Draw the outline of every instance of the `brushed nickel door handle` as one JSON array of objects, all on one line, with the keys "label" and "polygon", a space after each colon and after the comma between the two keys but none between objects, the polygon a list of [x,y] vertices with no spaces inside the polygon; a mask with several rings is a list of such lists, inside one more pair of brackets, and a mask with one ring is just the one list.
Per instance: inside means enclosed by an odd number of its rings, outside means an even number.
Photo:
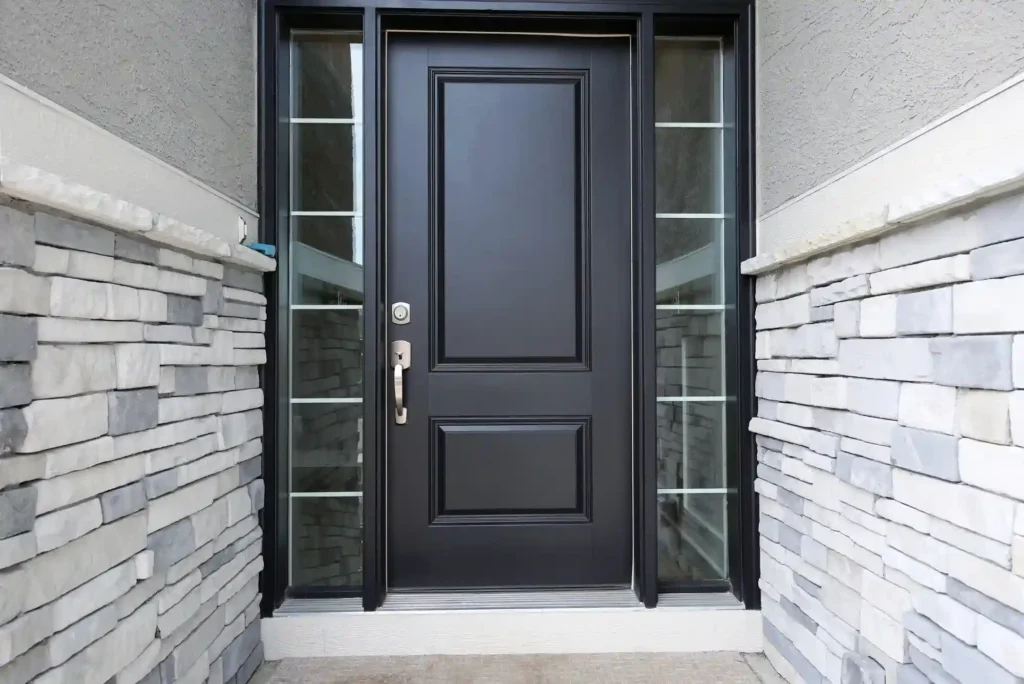
[{"label": "brushed nickel door handle", "polygon": [[404,340],[396,340],[391,343],[391,363],[394,369],[395,424],[400,425],[406,424],[408,411],[405,405],[404,388],[404,371],[410,367],[411,361],[411,346],[409,342]]}]

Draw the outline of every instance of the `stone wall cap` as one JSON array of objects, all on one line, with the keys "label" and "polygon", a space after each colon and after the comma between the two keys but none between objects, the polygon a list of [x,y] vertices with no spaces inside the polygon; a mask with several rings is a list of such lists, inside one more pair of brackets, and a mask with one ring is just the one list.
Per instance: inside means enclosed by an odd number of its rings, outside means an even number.
[{"label": "stone wall cap", "polygon": [[27,201],[83,219],[123,233],[134,235],[185,252],[223,263],[263,272],[276,270],[276,261],[243,245],[232,244],[208,232],[165,215],[154,212],[90,187],[28,165],[0,157],[0,194]]}]

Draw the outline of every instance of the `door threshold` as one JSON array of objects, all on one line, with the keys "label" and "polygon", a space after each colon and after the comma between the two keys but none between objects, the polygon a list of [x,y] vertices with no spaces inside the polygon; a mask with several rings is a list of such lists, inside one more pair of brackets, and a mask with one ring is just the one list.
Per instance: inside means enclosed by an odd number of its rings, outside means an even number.
[{"label": "door threshold", "polygon": [[633,590],[627,588],[615,589],[541,590],[529,591],[492,591],[389,593],[380,611],[471,610],[540,609],[610,608],[637,607],[641,606]]}]

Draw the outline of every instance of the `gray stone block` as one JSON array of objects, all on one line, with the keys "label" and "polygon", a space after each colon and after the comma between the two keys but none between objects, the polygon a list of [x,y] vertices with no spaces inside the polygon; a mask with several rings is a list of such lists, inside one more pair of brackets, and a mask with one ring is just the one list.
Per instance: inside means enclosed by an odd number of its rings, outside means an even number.
[{"label": "gray stone block", "polygon": [[108,409],[109,435],[119,435],[142,431],[156,427],[158,423],[158,412],[159,398],[158,391],[155,387],[136,390],[116,391],[108,393]]},{"label": "gray stone block", "polygon": [[226,564],[237,555],[237,550],[230,546],[216,553],[208,560],[199,566],[199,569],[202,577],[208,577]]},{"label": "gray stone block", "polygon": [[252,511],[254,514],[259,512],[264,507],[265,493],[265,486],[263,480],[257,480],[249,484],[249,493],[252,504]]},{"label": "gray stone block", "polygon": [[947,592],[950,597],[1000,625],[1017,633],[1024,636],[1024,614],[997,601],[981,593],[953,578],[949,577],[946,582]]},{"label": "gray stone block", "polygon": [[248,684],[253,678],[257,670],[264,660],[262,642],[258,642],[253,650],[238,671],[233,679],[235,684]]},{"label": "gray stone block", "polygon": [[949,333],[953,331],[952,308],[952,288],[948,287],[898,295],[896,309],[896,332],[900,335],[916,335]]},{"label": "gray stone block", "polygon": [[171,469],[145,477],[145,488],[146,494],[149,499],[155,499],[169,493],[178,487],[178,471],[175,469]]},{"label": "gray stone block", "polygon": [[200,299],[178,295],[167,294],[167,323],[195,326],[200,326],[203,322],[203,304]]},{"label": "gray stone block", "polygon": [[35,318],[8,315],[0,314],[0,361],[13,362],[35,360],[37,352],[37,323]]},{"label": "gray stone block", "polygon": [[834,318],[834,309],[833,305],[828,305],[826,306],[822,306],[812,307],[810,311],[810,322],[817,322],[832,321]]},{"label": "gray stone block", "polygon": [[41,212],[35,214],[35,223],[36,241],[40,243],[75,250],[110,256],[114,255],[114,233],[98,227],[71,220],[52,216]]},{"label": "gray stone block", "polygon": [[236,369],[235,378],[234,389],[239,390],[258,388],[260,385],[258,368],[253,367],[241,367]]},{"label": "gray stone block", "polygon": [[840,452],[837,458],[835,475],[840,479],[850,484],[880,496],[892,497],[893,487],[892,466],[845,452]]},{"label": "gray stone block", "polygon": [[[909,611],[903,615],[903,624],[907,630],[923,640],[935,649],[941,649],[941,640],[942,629],[931,620],[913,611]],[[949,579],[948,581],[952,582],[956,580]]]},{"label": "gray stone block", "polygon": [[154,573],[161,573],[196,550],[194,532],[191,520],[187,518],[148,535],[146,548],[154,551]]},{"label": "gray stone block", "polygon": [[0,265],[13,265],[27,268],[33,266],[35,258],[35,234],[32,216],[8,206],[0,206]]},{"label": "gray stone block", "polygon": [[260,630],[258,619],[248,626],[245,631],[230,644],[224,651],[221,657],[223,665],[223,675],[225,682],[236,675],[245,663],[248,658],[255,650],[260,642]]},{"label": "gray stone block", "polygon": [[259,306],[250,304],[246,304],[229,301],[225,301],[219,312],[220,316],[249,319],[259,319]]},{"label": "gray stone block", "polygon": [[973,250],[970,254],[970,272],[972,280],[982,280],[1010,276],[1024,273],[1024,238],[1012,241],[988,246]]},{"label": "gray stone block", "polygon": [[223,605],[214,610],[190,635],[185,638],[172,654],[174,672],[177,678],[186,673],[206,650],[225,626],[225,609]]},{"label": "gray stone block", "polygon": [[156,264],[158,256],[158,248],[154,245],[148,244],[117,233],[114,238],[114,257],[121,259],[148,264]]},{"label": "gray stone block", "polygon": [[32,386],[30,365],[24,364],[0,364],[0,409],[16,406],[24,406],[32,401]]},{"label": "gray stone block", "polygon": [[934,382],[943,385],[970,388],[1003,390],[1013,389],[1011,359],[1012,335],[980,335],[938,338],[929,341]]},{"label": "gray stone block", "polygon": [[3,666],[1,672],[3,684],[26,684],[34,679],[41,673],[50,668],[50,659],[48,645],[44,642],[16,658],[11,662]]},{"label": "gray stone block", "polygon": [[805,499],[784,488],[780,487],[778,491],[778,500],[781,504],[802,515],[804,510]]},{"label": "gray stone block", "polygon": [[802,534],[788,525],[779,522],[779,541],[782,546],[797,554],[800,553]]},{"label": "gray stone block", "polygon": [[885,671],[878,663],[864,655],[856,653],[848,653],[843,656],[840,684],[886,684]]},{"label": "gray stone block", "polygon": [[26,420],[20,408],[0,409],[0,457],[9,455],[17,451],[25,441],[28,429]]},{"label": "gray stone block", "polygon": [[223,282],[226,286],[258,292],[263,292],[263,278],[262,274],[251,271],[245,271],[237,268],[229,267],[225,267]]},{"label": "gray stone block", "polygon": [[896,684],[930,684],[929,680],[915,667],[910,664],[903,664],[898,669],[896,675]]},{"label": "gray stone block", "polygon": [[[943,632],[941,642],[942,667],[950,675],[949,682],[981,682],[988,684],[1020,684],[1021,680],[1008,672],[975,648],[967,645],[951,635]],[[921,668],[924,673],[939,684],[945,684],[942,680]],[[918,662],[913,663],[919,667]]]},{"label": "gray stone block", "polygon": [[891,450],[891,458],[893,465],[934,477],[953,482],[960,482],[957,445],[958,441],[955,436],[898,426],[893,431]]},{"label": "gray stone block", "polygon": [[239,463],[239,485],[244,485],[261,476],[262,467],[262,458],[258,456]]},{"label": "gray stone block", "polygon": [[0,492],[0,540],[27,532],[32,530],[36,517],[36,508],[37,492],[34,487],[24,487]]},{"label": "gray stone block", "polygon": [[824,684],[826,680],[823,676],[789,639],[784,636],[770,621],[764,620],[764,636],[793,667],[796,672],[808,684]]},{"label": "gray stone block", "polygon": [[202,309],[205,314],[215,314],[219,312],[223,306],[224,302],[223,293],[223,286],[221,282],[212,281],[208,283],[206,292],[202,299]]},{"label": "gray stone block", "polygon": [[819,585],[815,584],[798,573],[794,573],[793,577],[796,585],[806,593],[816,599],[820,598],[821,592],[821,588]]},{"label": "gray stone block", "polygon": [[786,597],[781,596],[780,604],[784,611],[797,622],[807,629],[811,634],[815,634],[818,624],[800,608]]},{"label": "gray stone block", "polygon": [[[958,684],[958,680],[953,678],[943,669],[943,665],[925,655],[913,646],[908,646],[908,653],[911,663],[926,676],[927,679],[934,684]],[[974,680],[962,680],[965,682]]]},{"label": "gray stone block", "polygon": [[100,498],[101,507],[104,523],[108,523],[119,519],[141,510],[147,506],[147,498],[142,482],[136,482],[129,485],[104,493]]}]

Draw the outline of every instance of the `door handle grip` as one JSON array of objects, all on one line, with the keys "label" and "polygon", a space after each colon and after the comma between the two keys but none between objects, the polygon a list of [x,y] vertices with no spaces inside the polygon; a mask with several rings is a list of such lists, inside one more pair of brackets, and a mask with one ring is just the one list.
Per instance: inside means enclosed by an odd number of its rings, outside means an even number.
[{"label": "door handle grip", "polygon": [[404,367],[400,364],[394,366],[394,383],[395,405],[395,422],[400,425],[406,423],[407,417],[407,410],[404,404],[404,374],[403,376]]}]

